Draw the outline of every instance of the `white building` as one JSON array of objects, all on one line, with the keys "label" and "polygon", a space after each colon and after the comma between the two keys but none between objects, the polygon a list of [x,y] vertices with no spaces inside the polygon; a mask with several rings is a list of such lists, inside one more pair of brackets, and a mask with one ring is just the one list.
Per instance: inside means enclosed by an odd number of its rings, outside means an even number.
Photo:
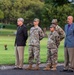
[{"label": "white building", "polygon": [[70,2],[73,4],[74,4],[74,0],[67,0]]}]

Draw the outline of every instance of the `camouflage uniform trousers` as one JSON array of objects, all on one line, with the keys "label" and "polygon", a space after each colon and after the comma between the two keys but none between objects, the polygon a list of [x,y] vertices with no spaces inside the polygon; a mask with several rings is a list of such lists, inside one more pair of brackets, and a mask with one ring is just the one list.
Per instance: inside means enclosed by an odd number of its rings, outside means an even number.
[{"label": "camouflage uniform trousers", "polygon": [[29,46],[29,64],[33,64],[34,58],[36,62],[36,64],[40,64],[40,46]]},{"label": "camouflage uniform trousers", "polygon": [[51,64],[52,65],[57,64],[58,51],[58,49],[57,48],[53,49],[49,48],[47,52],[47,64]]}]

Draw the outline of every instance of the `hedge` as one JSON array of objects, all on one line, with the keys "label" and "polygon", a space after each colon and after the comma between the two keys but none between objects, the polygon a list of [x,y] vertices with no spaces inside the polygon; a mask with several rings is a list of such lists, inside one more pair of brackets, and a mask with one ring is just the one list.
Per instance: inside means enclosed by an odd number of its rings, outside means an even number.
[{"label": "hedge", "polygon": [[4,24],[0,23],[0,28],[11,29],[16,29],[17,27],[17,25],[9,24]]}]

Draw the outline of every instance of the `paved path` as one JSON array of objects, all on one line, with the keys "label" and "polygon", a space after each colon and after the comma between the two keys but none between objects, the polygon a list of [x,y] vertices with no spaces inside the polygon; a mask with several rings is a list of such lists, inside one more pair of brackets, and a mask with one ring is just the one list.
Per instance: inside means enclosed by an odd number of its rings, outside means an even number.
[{"label": "paved path", "polygon": [[[61,72],[59,71],[63,69],[63,64],[58,64],[57,67],[57,71],[44,71],[42,70],[45,65],[46,64],[41,64],[40,66],[40,70],[39,71],[35,71],[31,70],[32,71],[27,70],[29,71],[25,70],[13,70],[13,67],[15,66],[0,66],[0,75],[74,75],[74,72],[70,73],[65,72]],[[26,67],[28,65],[23,66]]]},{"label": "paved path", "polygon": [[[14,67],[14,65],[8,65],[10,66],[6,65],[1,65],[0,67],[0,71],[1,70],[13,69]],[[47,65],[44,63],[42,64],[40,64],[39,67],[45,67]],[[59,64],[56,66],[63,66],[63,63]],[[28,65],[26,63],[23,68],[26,68]],[[35,65],[34,63],[33,68]]]}]

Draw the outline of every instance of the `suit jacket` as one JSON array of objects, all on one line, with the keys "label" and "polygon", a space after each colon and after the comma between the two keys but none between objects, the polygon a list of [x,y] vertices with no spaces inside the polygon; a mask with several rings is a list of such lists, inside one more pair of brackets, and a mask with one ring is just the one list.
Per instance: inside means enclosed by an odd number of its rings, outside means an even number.
[{"label": "suit jacket", "polygon": [[25,46],[26,45],[26,41],[28,37],[27,30],[26,26],[24,25],[20,26],[18,26],[17,29],[16,37],[15,41],[15,45],[20,46]]},{"label": "suit jacket", "polygon": [[66,32],[65,42],[64,46],[68,48],[74,48],[74,23],[69,27],[68,28],[68,23],[65,27],[65,34]]}]

